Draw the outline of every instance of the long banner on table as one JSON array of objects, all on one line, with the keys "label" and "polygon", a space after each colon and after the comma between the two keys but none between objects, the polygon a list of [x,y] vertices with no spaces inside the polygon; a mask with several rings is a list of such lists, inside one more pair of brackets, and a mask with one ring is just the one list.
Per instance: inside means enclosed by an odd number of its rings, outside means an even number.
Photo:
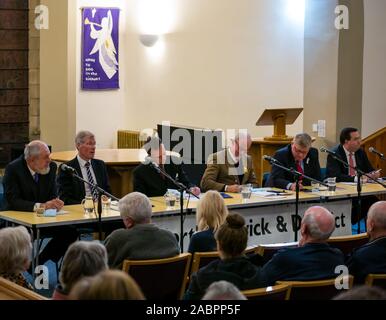
[{"label": "long banner on table", "polygon": [[[267,207],[241,208],[232,211],[239,212],[245,219],[249,236],[248,246],[273,243],[290,242],[294,241],[295,237],[295,229],[298,233],[298,239],[300,239],[300,222],[306,209],[316,204],[299,203],[299,216],[296,220],[295,209],[295,204],[276,205]],[[351,228],[351,209],[352,205],[351,200],[339,200],[322,204],[335,215],[335,229],[333,236],[349,235],[352,233]],[[167,217],[155,218],[152,221],[160,227],[172,231],[179,239],[180,235],[180,215]],[[194,214],[185,215],[184,228],[184,252],[186,252],[189,244],[190,238],[196,230],[196,218]]]}]

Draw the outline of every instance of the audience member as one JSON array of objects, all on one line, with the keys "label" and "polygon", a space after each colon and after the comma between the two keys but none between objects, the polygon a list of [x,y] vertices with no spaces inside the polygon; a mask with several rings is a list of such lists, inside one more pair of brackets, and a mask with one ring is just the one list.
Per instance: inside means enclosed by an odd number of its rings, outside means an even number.
[{"label": "audience member", "polygon": [[380,288],[371,286],[361,285],[362,286],[357,286],[344,292],[339,294],[332,299],[334,300],[386,300],[386,292]]},{"label": "audience member", "polygon": [[335,220],[333,215],[325,208],[319,206],[315,206],[306,210],[301,223],[301,238],[299,242],[299,247],[283,249],[274,255],[271,260],[263,266],[262,273],[267,285],[274,285],[276,281],[281,280],[295,281],[318,280],[336,277],[335,268],[340,265],[344,265],[344,254],[338,249],[333,248],[328,245],[327,241],[335,228]]},{"label": "audience member", "polygon": [[55,300],[67,300],[70,292],[74,284],[82,278],[89,276],[93,276],[100,272],[105,270],[108,268],[107,261],[107,253],[105,247],[97,241],[79,241],[70,245],[64,257],[60,274],[60,283],[55,290],[52,298]]},{"label": "audience member", "polygon": [[211,284],[206,291],[205,295],[203,296],[202,300],[247,300],[247,299],[240,291],[236,286],[229,282],[225,281],[219,281]]},{"label": "audience member", "polygon": [[207,191],[199,201],[197,207],[196,216],[198,231],[191,237],[188,251],[191,253],[198,252],[215,251],[217,248],[216,241],[214,237],[214,234],[225,220],[226,216],[228,215],[228,211],[222,196],[216,191]]},{"label": "audience member", "polygon": [[155,259],[171,257],[179,254],[179,248],[177,240],[174,234],[167,230],[164,230],[151,223],[152,207],[150,201],[144,194],[137,192],[133,192],[123,197],[119,202],[119,210],[124,224],[126,228],[113,231],[106,239],[105,244],[108,254],[108,263],[111,268],[121,269],[124,259],[140,260],[145,259]]}]

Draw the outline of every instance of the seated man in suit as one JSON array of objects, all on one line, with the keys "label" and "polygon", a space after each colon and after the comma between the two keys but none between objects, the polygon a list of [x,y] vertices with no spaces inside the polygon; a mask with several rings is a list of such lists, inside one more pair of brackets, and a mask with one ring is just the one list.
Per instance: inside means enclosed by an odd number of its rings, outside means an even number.
[{"label": "seated man in suit", "polygon": [[240,192],[241,185],[246,184],[257,184],[256,176],[253,168],[252,159],[247,153],[252,143],[251,137],[248,133],[240,132],[231,141],[231,147],[210,155],[207,161],[207,167],[201,181],[201,188],[206,191],[211,190],[221,191],[235,193]]},{"label": "seated man in suit", "polygon": [[[75,138],[75,145],[79,154],[73,159],[65,164],[75,169],[78,175],[87,181],[96,184],[101,188],[110,193],[111,191],[106,165],[102,160],[94,159],[96,146],[96,143],[94,134],[88,131],[79,131]],[[80,204],[86,195],[92,195],[95,201],[98,196],[97,190],[93,190],[89,185],[72,176],[71,174],[60,169],[58,177],[58,181],[60,198],[63,200],[66,205]]]},{"label": "seated man in suit", "polygon": [[[295,136],[291,144],[279,150],[275,153],[274,158],[280,162],[284,166],[288,168],[293,168],[298,171],[317,180],[321,180],[320,166],[318,156],[318,150],[312,147],[311,148],[312,141],[311,137],[306,133],[300,133]],[[295,191],[296,185],[294,175],[276,166],[272,166],[272,170],[267,185],[273,187]],[[310,185],[310,181],[301,177],[300,176],[299,181],[300,190],[305,185]]]},{"label": "seated man in suit", "polygon": [[175,235],[170,231],[158,228],[156,225],[151,223],[152,210],[152,206],[149,199],[143,194],[138,192],[133,192],[123,197],[119,202],[119,209],[125,228],[113,231],[106,239],[105,244],[108,255],[108,263],[111,268],[122,269],[122,264],[125,259],[139,260],[150,259],[158,259],[170,257],[179,254],[179,246]]},{"label": "seated man in suit", "polygon": [[173,156],[167,157],[164,145],[158,137],[149,137],[144,146],[148,154],[148,160],[136,167],[133,172],[133,183],[134,191],[140,192],[149,197],[162,196],[166,193],[167,189],[177,189],[177,187],[168,179],[154,168],[150,162],[158,166],[174,179],[191,189],[189,190],[196,195],[200,195],[200,189],[192,184],[188,179],[183,169],[183,165],[179,159]]},{"label": "seated man in suit", "polygon": [[[379,172],[375,171],[363,149],[360,147],[361,143],[361,138],[358,129],[349,127],[343,129],[340,134],[340,144],[336,146],[332,149],[342,160],[354,167],[357,167],[375,179],[379,178],[380,174]],[[345,166],[330,155],[327,156],[327,166],[326,171],[327,177],[336,177],[337,182],[356,182],[357,180],[356,171]],[[361,177],[365,183],[369,179],[365,176]]]},{"label": "seated man in suit", "polygon": [[274,285],[277,280],[298,281],[318,280],[336,277],[335,270],[336,266],[340,265],[344,265],[344,254],[338,249],[333,248],[328,245],[327,241],[335,228],[335,221],[334,217],[327,209],[317,206],[307,208],[301,223],[301,238],[299,242],[299,247],[284,249],[275,254],[270,261],[265,264],[262,270],[262,275],[267,282],[266,285]]},{"label": "seated man in suit", "polygon": [[[50,152],[48,147],[44,142],[35,140],[31,142],[25,147],[24,154],[17,159],[7,165],[3,181],[8,210],[25,211],[33,212],[39,208],[60,210],[63,206],[63,202],[57,197],[56,178],[56,164],[50,160]],[[45,228],[42,236],[53,236],[53,238],[45,247],[39,257],[41,264],[50,259],[57,262],[64,254],[67,248],[72,242],[76,241],[78,236],[76,231],[69,227],[53,227],[51,228]]]},{"label": "seated man in suit", "polygon": [[378,273],[386,274],[386,201],[379,201],[371,206],[368,213],[367,222],[367,230],[370,240],[368,243],[354,250],[350,257],[348,258],[347,265],[351,274],[353,275],[356,283],[363,283],[366,276],[371,273],[380,274]]},{"label": "seated man in suit", "polygon": [[[340,144],[336,146],[332,149],[342,160],[354,167],[357,167],[375,179],[379,178],[380,174],[379,172],[375,171],[363,149],[360,147],[361,143],[361,138],[358,129],[349,127],[342,129],[340,136]],[[357,182],[356,171],[346,167],[340,162],[335,159],[330,155],[328,154],[326,172],[327,177],[336,177],[336,182]],[[353,199],[352,214],[352,224],[356,223],[360,219],[364,217],[371,205],[375,203],[378,199],[374,196],[366,196],[362,198],[361,207],[361,212],[359,212],[358,204],[357,200]],[[368,179],[366,176],[362,176],[362,181],[366,183]]]}]

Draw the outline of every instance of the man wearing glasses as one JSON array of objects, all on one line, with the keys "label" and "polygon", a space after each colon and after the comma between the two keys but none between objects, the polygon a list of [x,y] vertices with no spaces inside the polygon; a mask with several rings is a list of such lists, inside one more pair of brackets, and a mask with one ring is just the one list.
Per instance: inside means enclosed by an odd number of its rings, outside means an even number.
[{"label": "man wearing glasses", "polygon": [[[284,166],[288,168],[292,168],[300,172],[317,180],[321,180],[320,166],[318,156],[318,149],[311,147],[312,139],[307,133],[300,133],[295,136],[292,143],[281,149],[280,149],[275,153],[274,158],[280,162]],[[272,170],[267,184],[269,187],[273,187],[290,190],[294,191],[296,187],[294,175],[282,169],[272,165]],[[310,185],[310,181],[300,178],[299,180],[300,190],[306,185]]]}]

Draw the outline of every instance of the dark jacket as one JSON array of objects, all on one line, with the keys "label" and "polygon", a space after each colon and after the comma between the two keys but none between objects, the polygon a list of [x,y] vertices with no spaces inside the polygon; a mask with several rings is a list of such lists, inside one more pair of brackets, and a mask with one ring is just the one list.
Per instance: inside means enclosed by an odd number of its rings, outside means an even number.
[{"label": "dark jacket", "polygon": [[[336,182],[354,182],[354,177],[349,176],[349,169],[347,168],[341,163],[335,159],[329,154],[327,158],[327,162],[326,173],[327,177],[336,177]],[[370,163],[366,154],[363,149],[359,149],[355,154],[355,159],[357,167],[366,173],[372,172],[374,169]],[[347,163],[347,157],[343,147],[340,143],[331,150],[336,152],[340,157],[343,161]]]},{"label": "dark jacket", "polygon": [[188,251],[189,252],[193,254],[195,252],[204,252],[215,251],[217,250],[217,246],[216,241],[214,237],[213,229],[209,229],[207,230],[206,230],[194,233],[190,240]]},{"label": "dark jacket", "polygon": [[[289,183],[294,183],[295,181],[293,174],[275,166],[272,166],[271,174],[267,183],[268,187],[274,187],[284,189],[286,189]],[[303,161],[304,169],[304,174],[313,178],[317,180],[321,180],[321,174],[319,161],[318,156],[318,150],[311,147],[307,155]],[[291,148],[291,144],[280,149],[275,153],[274,158],[283,164],[286,168],[293,168],[296,170],[295,160],[292,154]],[[310,181],[306,179],[303,179],[303,185],[310,185]]]},{"label": "dark jacket", "polygon": [[386,274],[386,237],[381,237],[370,242],[354,250],[347,260],[347,265],[351,274],[353,275],[356,283],[363,283],[367,275],[371,273],[380,274],[378,273]]},{"label": "dark jacket", "polygon": [[44,203],[57,197],[56,176],[57,165],[53,162],[50,163],[50,172],[46,175],[39,175],[39,180],[36,184],[29,170],[23,155],[18,158],[7,165],[3,181],[5,197],[7,202],[6,207],[9,210],[24,211],[33,211],[35,203]]},{"label": "dark jacket", "polygon": [[254,265],[245,257],[239,257],[225,260],[216,260],[201,269],[196,273],[192,275],[189,287],[184,296],[185,300],[200,300],[208,287],[214,282],[224,280],[233,284],[241,290],[245,290],[263,287],[264,285],[261,279],[261,273],[260,268]]},{"label": "dark jacket", "polygon": [[265,280],[267,285],[274,285],[276,281],[280,280],[295,281],[299,281],[318,280],[332,278],[336,277],[335,270],[336,266],[340,265],[344,265],[344,254],[338,249],[330,247],[327,243],[308,243],[301,247],[284,249],[277,252],[267,264],[265,264],[262,270],[262,274]]},{"label": "dark jacket", "polygon": [[[134,191],[140,192],[144,194],[149,197],[163,196],[166,193],[167,189],[177,189],[177,187],[169,180],[167,178],[163,179],[159,173],[149,164],[141,164],[135,168],[133,172],[133,185]],[[183,164],[177,165],[178,158],[171,157],[167,157],[166,164],[164,166],[165,171],[173,178],[177,180],[177,174],[178,176],[178,182],[182,183],[189,188],[193,186],[189,181],[183,169]]]},{"label": "dark jacket", "polygon": [[[84,183],[69,173],[59,169],[58,179],[59,195],[61,199],[66,205],[79,204],[85,197],[85,188]],[[101,160],[96,159],[92,159],[91,163],[97,182],[98,186],[111,194],[111,190],[107,170],[105,163]],[[79,176],[82,177],[82,173],[78,159],[75,157],[74,159],[65,164],[69,166],[74,168]],[[87,180],[87,177],[83,177],[83,178]]]}]

